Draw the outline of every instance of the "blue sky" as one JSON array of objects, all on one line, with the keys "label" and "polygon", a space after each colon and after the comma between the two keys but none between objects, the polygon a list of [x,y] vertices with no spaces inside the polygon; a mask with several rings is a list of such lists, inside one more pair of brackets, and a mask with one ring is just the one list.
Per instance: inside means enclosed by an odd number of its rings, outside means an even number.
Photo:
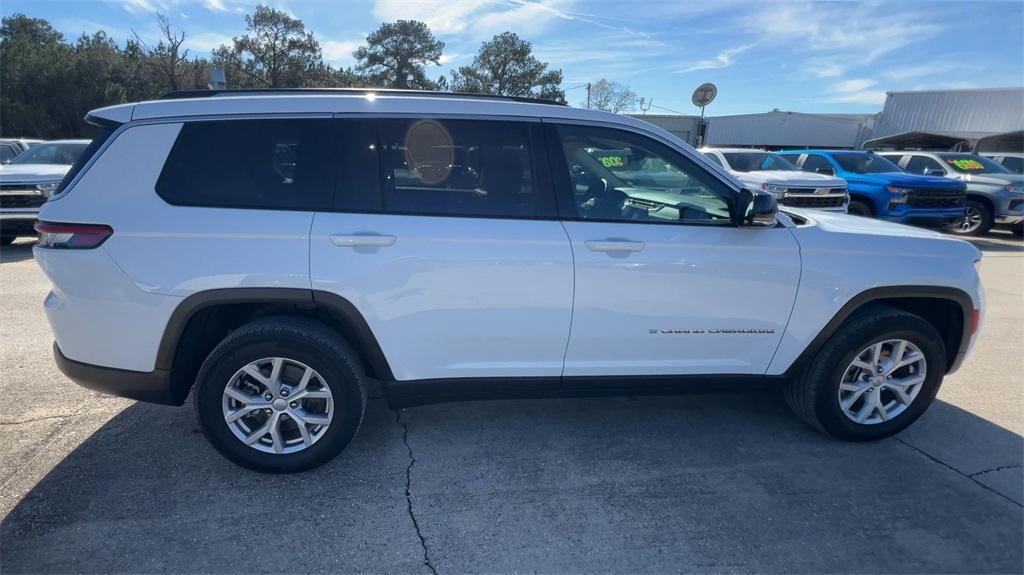
[{"label": "blue sky", "polygon": [[[567,95],[573,106],[585,100],[584,83],[604,77],[625,84],[654,103],[649,113],[697,113],[689,98],[694,87],[707,80],[719,85],[719,97],[706,111],[711,115],[761,112],[776,108],[804,112],[874,112],[880,110],[887,90],[1024,86],[1024,2],[1013,0],[992,2],[891,0],[864,2],[713,0],[644,1],[562,0],[264,0],[268,4],[300,18],[317,34],[326,60],[336,65],[352,65],[351,53],[381,21],[409,18],[425,21],[446,45],[442,65],[429,69],[431,78],[470,62],[482,41],[509,29],[533,43],[536,55],[564,72]],[[103,28],[121,44],[134,31],[146,38],[156,38],[156,12],[163,13],[188,34],[187,47],[202,55],[244,31],[243,15],[254,7],[257,0],[2,0],[0,14],[22,13],[50,20],[69,39]]]}]

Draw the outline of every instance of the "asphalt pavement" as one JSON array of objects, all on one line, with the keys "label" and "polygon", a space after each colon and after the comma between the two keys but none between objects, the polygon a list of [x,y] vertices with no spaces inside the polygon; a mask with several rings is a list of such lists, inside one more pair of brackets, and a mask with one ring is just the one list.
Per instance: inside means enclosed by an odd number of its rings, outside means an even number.
[{"label": "asphalt pavement", "polygon": [[0,253],[0,557],[0,573],[169,572],[371,572],[418,573],[519,572],[1020,572],[1024,570],[1024,244],[1006,233],[995,233],[974,242],[986,253],[981,268],[988,304],[986,321],[973,354],[959,372],[947,378],[937,401],[919,422],[895,438],[867,444],[837,443],[798,421],[775,393],[473,402],[437,405],[393,412],[376,393],[358,437],[341,457],[316,471],[290,476],[261,475],[235,466],[218,456],[200,434],[190,405],[179,408],[142,404],[98,394],[73,385],[54,366],[42,302],[48,287],[25,239]]}]

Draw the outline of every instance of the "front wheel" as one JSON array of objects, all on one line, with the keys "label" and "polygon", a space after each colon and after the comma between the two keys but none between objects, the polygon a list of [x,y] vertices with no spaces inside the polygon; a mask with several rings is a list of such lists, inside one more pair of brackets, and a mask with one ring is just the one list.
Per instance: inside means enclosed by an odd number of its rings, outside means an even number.
[{"label": "front wheel", "polygon": [[946,369],[945,348],[941,336],[931,324],[918,316],[882,305],[875,305],[863,310],[846,322],[825,344],[803,374],[790,384],[786,391],[786,399],[797,415],[813,426],[837,438],[853,441],[875,440],[896,434],[914,422],[932,402],[941,384]]},{"label": "front wheel", "polygon": [[353,438],[363,418],[367,395],[364,371],[356,354],[338,334],[317,321],[295,317],[272,317],[254,321],[234,331],[213,350],[203,364],[198,375],[195,402],[197,418],[206,437],[219,452],[234,463],[255,470],[274,473],[303,471],[322,465],[340,453]]},{"label": "front wheel", "polygon": [[851,199],[848,208],[848,214],[864,217],[874,217],[874,211],[869,203],[860,199]]},{"label": "front wheel", "polygon": [[991,208],[986,204],[978,200],[968,199],[966,203],[964,216],[948,226],[946,230],[954,235],[973,236],[983,235],[988,232],[994,225],[994,215]]}]

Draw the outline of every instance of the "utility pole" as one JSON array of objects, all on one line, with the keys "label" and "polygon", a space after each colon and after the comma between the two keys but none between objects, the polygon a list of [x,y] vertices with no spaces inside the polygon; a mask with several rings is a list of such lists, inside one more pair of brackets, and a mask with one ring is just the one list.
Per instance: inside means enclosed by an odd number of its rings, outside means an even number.
[{"label": "utility pole", "polygon": [[641,96],[640,103],[640,108],[643,114],[646,115],[647,111],[652,107],[653,98],[649,100]]},{"label": "utility pole", "polygon": [[589,81],[586,86],[587,88],[587,108],[590,109],[591,107],[591,84]]}]

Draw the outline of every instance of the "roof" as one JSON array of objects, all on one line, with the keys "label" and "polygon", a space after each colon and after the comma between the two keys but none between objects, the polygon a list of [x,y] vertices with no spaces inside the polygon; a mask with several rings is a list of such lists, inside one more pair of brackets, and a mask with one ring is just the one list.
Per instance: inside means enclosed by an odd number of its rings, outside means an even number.
[{"label": "roof", "polygon": [[1024,88],[993,88],[969,90],[944,90],[888,92],[883,110],[875,124],[873,136],[877,138],[911,132],[923,132],[935,134],[953,134],[972,140],[991,134],[1015,131],[1024,129]]},{"label": "roof", "polygon": [[995,134],[978,139],[975,147],[975,151],[982,152],[990,152],[1015,153],[1024,152],[1024,131],[1015,131],[1005,133]]},{"label": "roof", "polygon": [[60,140],[53,140],[37,141],[38,144],[88,144],[92,141],[89,139],[62,139]]},{"label": "roof", "polygon": [[957,148],[967,148],[974,141],[985,134],[974,132],[934,132],[910,131],[866,140],[862,145],[863,148],[876,150],[885,148],[897,150],[909,148],[926,149],[941,151],[947,151]]},{"label": "roof", "polygon": [[253,89],[187,90],[172,91],[161,96],[160,100],[175,99],[255,95],[342,94],[348,94],[364,96],[371,94],[405,95],[427,97],[466,98],[503,100],[566,106],[566,104],[548,99],[528,97],[456,92],[445,92],[422,90],[409,90],[385,88],[257,88]]},{"label": "roof", "polygon": [[221,93],[211,97],[165,99],[118,105],[93,110],[86,118],[93,123],[122,124],[130,121],[251,114],[309,114],[329,116],[333,114],[423,115],[441,117],[454,115],[465,116],[498,116],[528,118],[545,118],[590,121],[623,125],[673,138],[670,133],[650,123],[621,114],[543,103],[436,92],[429,93],[384,91],[371,94],[364,91],[339,90],[313,91],[298,91],[253,92],[243,93]]}]

